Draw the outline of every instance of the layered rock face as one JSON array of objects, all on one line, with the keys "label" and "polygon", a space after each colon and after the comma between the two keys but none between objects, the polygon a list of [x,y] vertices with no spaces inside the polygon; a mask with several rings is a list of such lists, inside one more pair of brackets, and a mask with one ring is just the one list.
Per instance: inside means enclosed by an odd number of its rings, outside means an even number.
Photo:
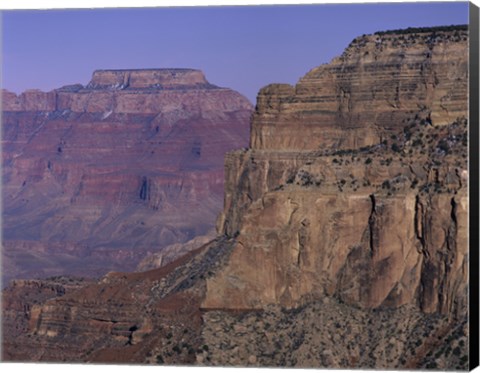
[{"label": "layered rock face", "polygon": [[441,29],[433,32],[380,33],[358,37],[349,46],[342,55],[328,64],[315,68],[305,75],[294,87],[283,84],[275,84],[265,87],[260,91],[252,129],[251,148],[261,150],[316,150],[328,148],[351,149],[378,143],[400,129],[408,116],[418,115],[428,119],[433,125],[446,125],[465,115],[468,87],[467,30],[445,31]]},{"label": "layered rock face", "polygon": [[3,126],[3,236],[4,280],[65,274],[85,276],[100,275],[112,269],[133,270],[143,257],[173,243],[185,242],[212,229],[223,200],[223,158],[226,151],[247,145],[251,104],[237,92],[209,84],[201,71],[188,69],[153,69],[149,70],[103,70],[94,72],[91,82],[85,87],[78,85],[64,87],[50,92],[28,91],[18,96],[4,90],[2,94]]},{"label": "layered rock face", "polygon": [[102,70],[94,72],[92,79],[87,87],[98,89],[118,88],[123,89],[127,88],[134,89],[145,89],[152,88],[173,89],[178,88],[183,89],[191,87],[200,88],[205,88],[212,87],[205,78],[201,71],[189,69],[144,69],[131,71],[119,70]]},{"label": "layered rock face", "polygon": [[296,308],[311,299],[334,296],[346,303],[362,308],[395,307],[408,304],[417,305],[425,312],[440,312],[446,314],[465,311],[468,275],[467,222],[468,218],[466,145],[467,87],[467,32],[460,29],[405,33],[384,33],[356,38],[342,56],[331,63],[312,70],[294,87],[279,85],[268,86],[260,92],[252,126],[251,149],[232,153],[227,157],[226,196],[225,210],[219,220],[219,231],[236,238],[237,244],[226,267],[221,274],[207,281],[207,295],[202,307],[209,309],[259,309],[273,303]]}]

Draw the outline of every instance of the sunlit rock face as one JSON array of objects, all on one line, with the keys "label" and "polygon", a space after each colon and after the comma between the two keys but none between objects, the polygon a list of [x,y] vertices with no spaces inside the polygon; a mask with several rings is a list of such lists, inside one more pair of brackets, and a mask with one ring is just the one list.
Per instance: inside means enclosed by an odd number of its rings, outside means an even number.
[{"label": "sunlit rock face", "polygon": [[87,86],[71,85],[49,92],[31,90],[18,95],[2,90],[3,132],[2,136],[3,172],[3,237],[4,279],[39,277],[58,274],[99,275],[113,269],[133,269],[146,254],[160,251],[163,246],[187,241],[212,229],[223,202],[223,159],[226,152],[248,144],[249,123],[252,107],[248,100],[237,92],[210,84],[201,71],[190,69],[151,69],[147,70],[96,70]]},{"label": "sunlit rock face", "polygon": [[466,133],[468,66],[466,29],[379,33],[356,38],[340,57],[307,73],[295,86],[273,84],[260,90],[253,120],[249,150],[230,153],[226,159],[225,208],[219,219],[219,231],[236,238],[237,244],[224,271],[207,282],[207,295],[203,304],[205,308],[259,309],[273,303],[295,308],[311,299],[333,296],[348,304],[367,309],[413,304],[424,311],[448,314],[466,305],[468,255],[467,236],[468,201],[466,189],[467,151]]},{"label": "sunlit rock face", "polygon": [[352,42],[340,57],[334,59],[331,63],[314,68],[294,86],[275,84],[263,88],[259,93],[251,140],[251,148],[261,150],[315,150],[328,148],[349,149],[376,144],[406,126],[406,118],[417,115],[436,125],[446,125],[467,113],[468,75],[468,32],[464,30],[431,32],[381,33],[358,37]]}]

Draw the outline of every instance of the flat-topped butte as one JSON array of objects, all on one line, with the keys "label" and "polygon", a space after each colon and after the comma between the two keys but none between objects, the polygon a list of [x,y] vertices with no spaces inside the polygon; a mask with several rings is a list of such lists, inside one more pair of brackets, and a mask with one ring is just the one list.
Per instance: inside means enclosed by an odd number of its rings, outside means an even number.
[{"label": "flat-topped butte", "polygon": [[114,70],[98,70],[94,71],[91,81],[86,87],[88,89],[104,89],[108,88],[121,89],[138,89],[161,88],[190,87],[201,86],[202,88],[210,85],[206,79],[202,71],[193,69],[169,68],[164,69],[136,69]]}]

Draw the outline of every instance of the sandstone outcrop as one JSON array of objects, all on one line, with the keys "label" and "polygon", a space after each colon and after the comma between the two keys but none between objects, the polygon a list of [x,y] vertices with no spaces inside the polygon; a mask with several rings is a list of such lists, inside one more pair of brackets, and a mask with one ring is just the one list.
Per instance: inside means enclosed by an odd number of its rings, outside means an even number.
[{"label": "sandstone outcrop", "polygon": [[62,274],[82,276],[100,276],[111,270],[133,270],[142,258],[171,244],[185,242],[212,229],[223,200],[223,157],[226,152],[247,145],[251,104],[237,92],[209,84],[201,71],[189,69],[152,69],[148,70],[106,70],[94,71],[90,84],[66,86],[51,92],[28,91],[18,96],[8,91],[2,91],[3,129],[3,258],[6,268],[3,279],[43,277]]},{"label": "sandstone outcrop", "polygon": [[254,115],[251,140],[251,149],[264,150],[321,150],[326,148],[351,149],[376,144],[403,129],[406,117],[418,115],[435,125],[449,124],[467,113],[468,77],[467,41],[469,36],[466,28],[459,28],[453,31],[443,29],[427,32],[421,30],[404,33],[378,33],[355,38],[342,55],[330,63],[313,69],[302,78],[294,87],[283,84],[273,84],[262,89],[258,96],[257,109]]},{"label": "sandstone outcrop", "polygon": [[226,195],[225,209],[218,222],[220,231],[236,239],[237,243],[228,264],[220,274],[207,281],[207,294],[202,306],[207,309],[259,309],[271,304],[297,308],[310,299],[332,296],[354,306],[368,309],[416,304],[425,312],[466,312],[468,260],[467,228],[468,208],[466,173],[467,165],[467,32],[459,28],[454,30],[433,30],[417,33],[380,33],[355,39],[342,56],[309,72],[295,87],[275,84],[261,90],[253,118],[250,150],[233,152],[227,156]]}]

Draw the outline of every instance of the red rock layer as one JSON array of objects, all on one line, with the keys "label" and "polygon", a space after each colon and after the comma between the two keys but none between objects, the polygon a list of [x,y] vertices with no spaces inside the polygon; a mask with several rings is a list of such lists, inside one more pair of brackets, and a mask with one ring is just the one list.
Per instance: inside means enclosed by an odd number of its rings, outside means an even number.
[{"label": "red rock layer", "polygon": [[172,243],[185,242],[212,229],[223,199],[223,157],[227,151],[247,145],[251,104],[235,91],[210,85],[200,71],[188,69],[153,69],[149,70],[104,70],[95,72],[90,83],[85,87],[78,85],[64,87],[50,92],[28,91],[18,96],[3,90],[3,169],[4,279],[58,274],[97,275],[113,269],[133,269],[144,256]]}]

